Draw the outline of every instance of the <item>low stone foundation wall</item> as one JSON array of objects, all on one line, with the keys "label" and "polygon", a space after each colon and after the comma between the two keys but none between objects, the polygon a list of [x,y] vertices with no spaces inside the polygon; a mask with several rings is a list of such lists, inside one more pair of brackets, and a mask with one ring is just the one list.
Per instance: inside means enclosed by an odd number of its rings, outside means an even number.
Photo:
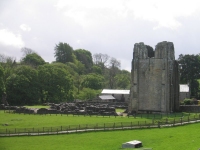
[{"label": "low stone foundation wall", "polygon": [[196,105],[181,105],[180,107],[180,111],[183,112],[192,112],[199,113],[200,111],[200,106]]}]

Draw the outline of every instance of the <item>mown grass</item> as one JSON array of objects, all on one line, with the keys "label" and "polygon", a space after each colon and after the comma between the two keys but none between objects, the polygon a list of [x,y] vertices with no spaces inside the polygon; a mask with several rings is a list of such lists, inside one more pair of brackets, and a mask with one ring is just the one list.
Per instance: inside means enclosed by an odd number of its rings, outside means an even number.
[{"label": "mown grass", "polygon": [[176,127],[167,128],[145,129],[130,130],[118,131],[105,131],[97,132],[79,133],[59,135],[37,136],[8,137],[0,137],[0,150],[33,150],[38,149],[38,150],[42,149],[49,150],[61,149],[74,150],[121,150],[121,144],[128,141],[135,140],[140,140],[143,144],[143,148],[153,148],[153,150],[198,150],[200,147],[200,134],[199,136],[200,130],[200,123],[195,123],[197,124],[193,124]]},{"label": "mown grass", "polygon": [[[31,114],[19,114],[5,113],[2,111],[0,111],[0,129],[9,128],[31,128],[36,127],[34,128],[41,127],[46,127],[65,126],[71,125],[88,124],[106,123],[123,122],[142,121],[146,120],[146,118],[142,118],[136,117],[137,118],[129,117],[131,118],[120,116],[115,117],[113,116],[90,116],[86,116],[78,115],[80,116],[67,115],[69,116],[65,115],[57,114],[59,115],[54,114],[50,115],[38,115],[40,114],[35,115]],[[3,124],[7,124],[7,126],[2,126]]]},{"label": "mown grass", "polygon": [[50,106],[37,105],[33,105],[35,106],[25,106],[23,107],[32,108],[49,108]]},{"label": "mown grass", "polygon": [[[19,128],[35,128],[48,127],[67,126],[72,125],[95,124],[102,123],[100,124],[107,123],[130,122],[137,123],[146,121],[146,123],[152,123],[152,118],[154,118],[158,120],[163,119],[168,117],[170,119],[174,118],[178,118],[183,115],[187,118],[186,116],[190,115],[190,119],[194,117],[192,116],[196,114],[187,114],[185,113],[181,114],[181,113],[174,115],[175,114],[166,116],[162,115],[163,116],[156,114],[158,115],[139,115],[135,117],[133,116],[129,117],[123,116],[116,116],[118,117],[112,116],[85,116],[81,115],[77,116],[69,115],[64,114],[66,115],[57,114],[59,115],[54,114],[50,115],[51,114],[46,115],[42,115],[36,114],[37,115],[29,114],[22,114],[4,113],[4,111],[0,111],[0,129]],[[196,117],[200,117],[197,114]]]},{"label": "mown grass", "polygon": [[122,109],[118,108],[117,107],[116,112],[123,112],[127,109]]}]

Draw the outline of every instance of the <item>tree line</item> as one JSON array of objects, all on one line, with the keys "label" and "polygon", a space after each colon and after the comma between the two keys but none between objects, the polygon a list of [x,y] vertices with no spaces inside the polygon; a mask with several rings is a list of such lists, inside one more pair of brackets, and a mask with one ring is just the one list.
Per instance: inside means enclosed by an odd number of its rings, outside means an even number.
[{"label": "tree line", "polygon": [[2,95],[2,101],[6,99],[10,105],[29,105],[40,104],[48,102],[52,102],[56,103],[63,102],[69,102],[75,100],[75,99],[86,100],[94,98],[99,94],[103,88],[116,89],[130,89],[130,72],[125,70],[120,70],[120,61],[115,58],[111,57],[106,54],[97,53],[92,55],[90,51],[83,49],[78,49],[74,50],[70,45],[66,43],[61,42],[56,44],[54,48],[54,53],[55,61],[49,63],[44,60],[40,55],[33,50],[25,47],[21,49],[23,55],[20,61],[16,62],[15,58],[1,54],[0,55],[0,95]]},{"label": "tree line", "polygon": [[[0,94],[2,101],[7,100],[10,105],[28,105],[41,104],[47,102],[53,102],[57,103],[62,102],[69,102],[76,99],[83,100],[93,99],[99,94],[103,88],[116,89],[130,89],[131,78],[131,74],[128,70],[120,70],[121,62],[115,58],[111,57],[106,54],[98,53],[92,55],[90,51],[83,49],[78,49],[74,50],[69,44],[61,42],[54,46],[54,53],[55,61],[50,63],[45,61],[40,55],[30,48],[21,48],[23,55],[20,61],[16,62],[15,58],[13,57],[0,54]],[[199,84],[200,76],[200,55],[185,55],[181,54],[178,59],[180,78],[180,84],[189,84],[191,93],[190,98],[200,98]]]},{"label": "tree line", "polygon": [[180,84],[189,84],[191,95],[190,93],[190,98],[195,98],[200,99],[200,54],[195,54],[197,55],[191,54],[193,55],[185,54],[187,55],[180,54],[178,60],[179,65],[180,79]]}]

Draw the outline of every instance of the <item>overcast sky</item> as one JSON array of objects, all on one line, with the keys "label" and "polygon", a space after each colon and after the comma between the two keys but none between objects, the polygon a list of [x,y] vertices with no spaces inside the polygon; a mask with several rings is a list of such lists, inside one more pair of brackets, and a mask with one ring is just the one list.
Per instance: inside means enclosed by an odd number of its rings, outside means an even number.
[{"label": "overcast sky", "polygon": [[99,53],[106,54],[117,59],[121,62],[121,69],[131,70],[131,63],[134,44],[137,43],[142,42],[155,48],[155,46],[158,42],[169,41],[174,43],[176,60],[180,54],[196,54],[200,53],[200,0],[0,0],[0,54],[15,57],[19,61],[22,56],[21,48],[24,47],[30,48],[37,52],[45,61],[50,62],[55,61],[54,54],[54,46],[60,42],[68,43],[74,50],[79,48],[89,50],[92,54]]}]

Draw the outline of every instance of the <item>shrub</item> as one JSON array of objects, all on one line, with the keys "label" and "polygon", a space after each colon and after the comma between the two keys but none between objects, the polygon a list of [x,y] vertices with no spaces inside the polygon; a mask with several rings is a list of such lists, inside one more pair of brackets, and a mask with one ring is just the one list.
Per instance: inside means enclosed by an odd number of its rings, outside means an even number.
[{"label": "shrub", "polygon": [[184,99],[183,103],[185,104],[183,105],[191,105],[192,104],[192,100],[190,99]]}]

